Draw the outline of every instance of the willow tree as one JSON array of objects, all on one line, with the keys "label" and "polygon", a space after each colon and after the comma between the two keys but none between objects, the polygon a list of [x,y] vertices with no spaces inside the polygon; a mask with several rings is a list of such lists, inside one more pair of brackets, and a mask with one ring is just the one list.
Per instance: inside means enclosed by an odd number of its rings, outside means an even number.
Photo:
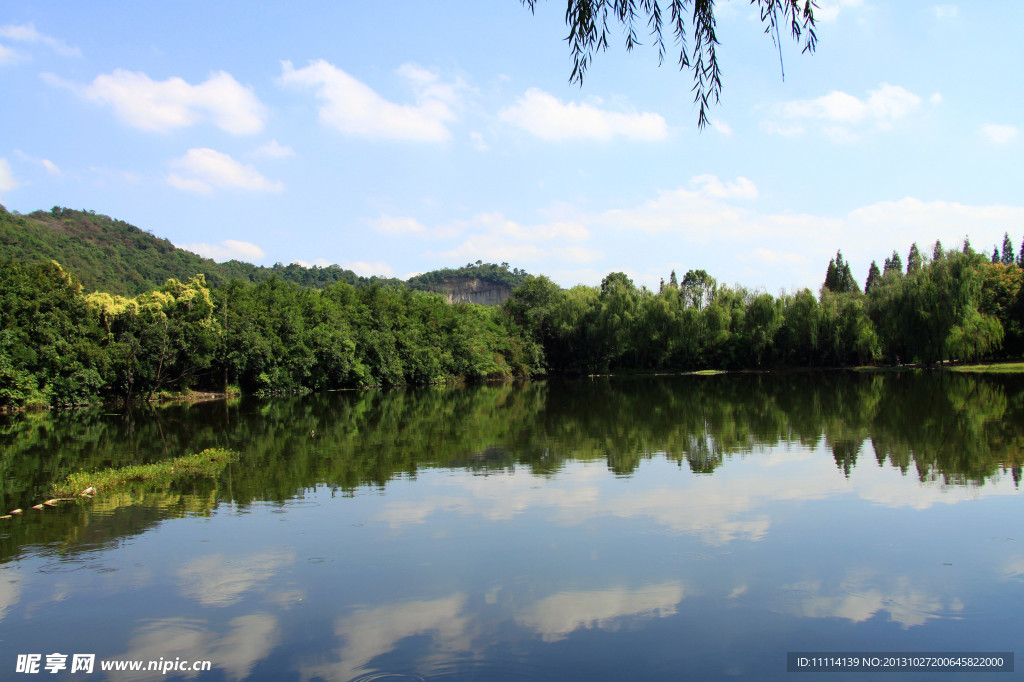
[{"label": "willow tree", "polygon": [[[708,110],[711,103],[718,103],[722,87],[721,74],[716,53],[717,39],[714,0],[567,0],[565,19],[569,32],[567,39],[573,59],[573,66],[569,80],[580,85],[596,53],[608,49],[612,31],[610,26],[619,25],[627,52],[642,44],[639,33],[645,25],[661,65],[666,57],[665,33],[669,33],[677,49],[679,70],[690,70],[693,75],[694,103],[699,105],[698,127],[703,128],[709,123]],[[753,0],[759,9],[762,28],[779,50],[780,69],[782,65],[781,34],[788,31],[796,42],[803,42],[802,52],[813,53],[817,42],[812,0]],[[534,11],[538,0],[521,0],[522,4]]]}]

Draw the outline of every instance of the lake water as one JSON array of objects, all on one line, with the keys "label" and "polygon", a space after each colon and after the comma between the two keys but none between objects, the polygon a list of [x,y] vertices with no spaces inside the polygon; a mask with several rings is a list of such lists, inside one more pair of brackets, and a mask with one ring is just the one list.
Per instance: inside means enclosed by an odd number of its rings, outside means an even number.
[{"label": "lake water", "polygon": [[[1020,482],[1024,451],[1024,384],[1019,377],[985,378],[927,372],[858,374],[853,372],[554,380],[495,386],[433,388],[226,401],[117,414],[103,411],[19,416],[0,423],[3,510],[24,506],[23,516],[0,521],[0,679],[187,679],[214,680],[571,679],[821,679],[821,674],[787,672],[787,652],[1015,652],[1024,636],[1024,502]],[[223,475],[156,492],[111,494],[42,511],[27,508],[47,498],[49,483],[74,469],[150,461],[212,447],[231,447],[241,456]],[[103,672],[102,661],[211,662],[207,672]],[[840,679],[976,680],[977,672],[855,673]],[[71,672],[73,654],[94,654],[94,673]],[[48,654],[66,655],[66,668],[50,675],[45,669]],[[23,673],[32,654],[40,655],[39,674]],[[1018,673],[994,673],[984,679],[1020,679]]]}]

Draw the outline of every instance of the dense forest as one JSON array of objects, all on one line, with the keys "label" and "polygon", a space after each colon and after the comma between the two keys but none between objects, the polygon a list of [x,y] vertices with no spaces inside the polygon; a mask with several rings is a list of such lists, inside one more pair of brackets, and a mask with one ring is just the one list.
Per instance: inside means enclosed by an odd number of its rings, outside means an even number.
[{"label": "dense forest", "polygon": [[[990,258],[969,246],[947,252],[938,241],[926,256],[913,244],[905,263],[895,252],[881,270],[873,262],[862,291],[840,253],[829,263],[818,295],[807,289],[779,296],[720,284],[704,270],[690,270],[679,280],[674,271],[656,292],[635,285],[624,273],[610,273],[599,287],[560,288],[545,277],[483,262],[427,274],[414,281],[366,280],[338,268],[262,267],[236,263],[216,265],[123,223],[89,213],[56,208],[48,214],[0,215],[0,407],[79,404],[109,397],[130,402],[166,392],[236,389],[252,393],[501,379],[544,373],[592,373],[616,370],[667,371],[924,363],[1021,355],[1024,350],[1024,297],[1021,258],[1015,258],[1009,235]],[[435,290],[441,281],[468,275],[515,287],[504,306],[449,305]],[[94,285],[130,272],[120,287]],[[124,241],[115,249],[112,231]]]},{"label": "dense forest", "polygon": [[905,271],[900,256],[894,252],[881,272],[873,261],[863,292],[840,253],[830,262],[818,296],[806,289],[777,296],[741,287],[722,286],[704,270],[688,271],[680,281],[674,272],[656,293],[637,286],[623,273],[608,274],[599,288],[579,286],[565,291],[543,277],[532,278],[516,290],[505,306],[515,323],[543,348],[548,369],[559,372],[601,372],[618,369],[653,370],[747,369],[769,367],[807,367],[918,363],[929,365],[948,360],[975,360],[1000,356],[1019,356],[1024,350],[1024,297],[1021,260],[1015,259],[1008,236],[1002,253],[994,253],[991,259],[974,251],[966,241],[961,250],[947,252],[937,241],[929,258],[922,255],[916,244],[911,247]]}]

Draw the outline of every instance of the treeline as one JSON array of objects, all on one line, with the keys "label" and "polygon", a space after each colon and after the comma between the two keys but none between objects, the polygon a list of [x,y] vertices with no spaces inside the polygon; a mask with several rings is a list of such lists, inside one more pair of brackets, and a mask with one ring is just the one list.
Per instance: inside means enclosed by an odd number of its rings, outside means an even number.
[{"label": "treeline", "polygon": [[930,258],[921,254],[916,244],[910,249],[906,271],[898,254],[893,254],[882,271],[873,263],[863,293],[840,252],[827,268],[825,282],[817,296],[808,289],[778,296],[740,287],[722,286],[703,270],[690,270],[679,282],[675,273],[654,292],[635,285],[624,273],[611,273],[599,287],[578,286],[564,291],[545,277],[528,278],[505,304],[515,323],[543,348],[548,368],[557,372],[602,372],[616,369],[681,371],[713,368],[732,369],[786,366],[846,366],[876,363],[934,363],[952,360],[977,360],[1002,355],[1019,356],[1024,350],[1024,296],[1021,265],[1014,259],[1008,236],[1002,253],[989,258],[974,251],[966,241],[962,250],[947,253],[937,241]]},{"label": "treeline", "polygon": [[541,368],[541,352],[501,308],[447,304],[442,296],[395,286],[354,287],[342,281],[322,289],[309,289],[275,278],[255,284],[234,280],[222,288],[210,288],[201,274],[186,281],[169,279],[163,286],[134,297],[98,292],[89,294],[56,262],[25,265],[0,261],[0,406],[81,404],[108,397],[131,401],[160,393],[191,389],[220,391],[231,385],[246,393],[325,389],[504,378],[527,375]]},{"label": "treeline", "polygon": [[212,287],[203,276],[175,279],[135,296],[86,291],[56,262],[29,264],[0,260],[0,406],[81,404],[103,398],[132,400],[191,389],[221,391],[233,386],[246,393],[312,390],[507,378],[542,373],[598,373],[614,370],[665,371],[919,363],[990,358],[1024,353],[1024,278],[1007,236],[1003,250],[990,258],[969,247],[947,253],[938,242],[927,257],[914,244],[905,265],[895,252],[880,272],[874,262],[862,292],[840,252],[830,263],[818,296],[807,289],[777,296],[741,287],[722,286],[704,270],[691,270],[679,281],[674,273],[655,292],[637,286],[623,273],[611,273],[599,287],[578,286],[565,291],[544,277],[532,277],[503,265],[471,264],[457,272],[495,271],[521,282],[501,308],[446,304],[443,296],[396,284],[354,286],[343,281],[313,290],[275,277],[255,284],[238,279]]}]

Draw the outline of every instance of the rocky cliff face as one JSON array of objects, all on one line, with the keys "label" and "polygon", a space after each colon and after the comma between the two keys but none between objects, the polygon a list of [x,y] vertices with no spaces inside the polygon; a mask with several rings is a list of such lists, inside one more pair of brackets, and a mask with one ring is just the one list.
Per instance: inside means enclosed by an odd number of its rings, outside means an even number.
[{"label": "rocky cliff face", "polygon": [[476,278],[466,278],[468,279],[444,280],[440,285],[449,303],[457,303],[464,302],[485,305],[499,305],[511,295],[511,289],[507,286],[486,281]]}]

